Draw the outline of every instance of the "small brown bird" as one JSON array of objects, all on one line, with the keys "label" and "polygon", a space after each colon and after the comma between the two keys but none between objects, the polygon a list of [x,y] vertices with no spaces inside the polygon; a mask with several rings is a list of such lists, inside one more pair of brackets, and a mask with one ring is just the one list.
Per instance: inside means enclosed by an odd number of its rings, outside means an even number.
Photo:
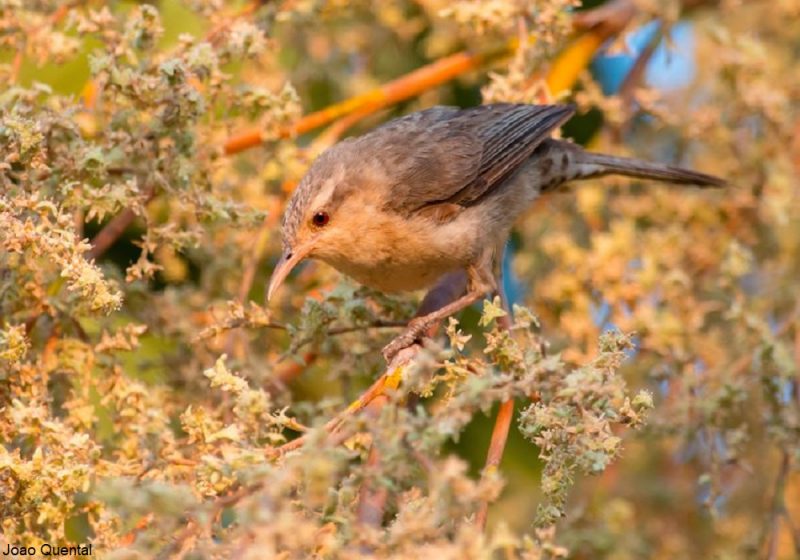
[{"label": "small brown bird", "polygon": [[360,137],[347,139],[333,146],[318,157],[293,194],[283,217],[283,253],[272,275],[268,290],[269,300],[292,269],[304,258],[318,258],[363,284],[384,292],[410,291],[428,287],[446,273],[465,268],[469,280],[465,295],[436,311],[411,320],[406,331],[383,349],[387,362],[398,351],[414,342],[431,324],[468,306],[498,288],[492,267],[517,217],[541,194],[571,180],[615,174],[674,183],[718,187],[726,184],[720,178],[672,166],[587,152],[575,144],[548,137],[575,113],[572,106],[564,105],[493,104],[464,109],[439,106],[395,119]]}]

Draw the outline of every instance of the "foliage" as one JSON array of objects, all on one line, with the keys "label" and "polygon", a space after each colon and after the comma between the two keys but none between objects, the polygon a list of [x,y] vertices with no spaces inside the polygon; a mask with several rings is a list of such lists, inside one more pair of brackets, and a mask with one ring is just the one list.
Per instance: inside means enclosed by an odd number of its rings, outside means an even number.
[{"label": "foliage", "polygon": [[[399,114],[434,104],[505,100],[539,102],[563,96],[547,87],[550,62],[569,43],[576,2],[566,0],[223,3],[197,0],[126,3],[0,1],[0,167],[0,524],[4,541],[15,545],[90,543],[108,557],[415,558],[708,558],[790,557],[800,544],[800,477],[800,333],[797,298],[800,269],[800,75],[796,71],[800,3],[684,2],[694,23],[698,74],[690,87],[664,92],[629,82],[617,96],[605,96],[586,72],[572,96],[582,109],[604,115],[593,149],[681,162],[731,179],[725,192],[701,192],[607,179],[549,197],[517,225],[513,272],[533,288],[511,315],[495,300],[448,323],[443,334],[397,370],[385,372],[379,348],[413,312],[411,297],[392,298],[355,286],[324,266],[312,264],[295,276],[272,309],[262,306],[263,283],[280,251],[279,219],[286,196],[313,158],[357,122],[346,117],[314,137],[287,137],[298,118],[469,46],[475,52],[496,52],[498,42],[519,39],[515,56],[390,110]],[[502,468],[483,467],[494,410],[511,398],[520,408]],[[637,18],[675,22],[681,2],[636,2]],[[225,140],[255,125],[265,142],[251,153],[225,154]],[[476,529],[475,514],[491,502],[489,530]],[[364,130],[379,122],[354,108]],[[569,125],[591,136],[590,118]],[[561,61],[577,75],[576,58]]]}]

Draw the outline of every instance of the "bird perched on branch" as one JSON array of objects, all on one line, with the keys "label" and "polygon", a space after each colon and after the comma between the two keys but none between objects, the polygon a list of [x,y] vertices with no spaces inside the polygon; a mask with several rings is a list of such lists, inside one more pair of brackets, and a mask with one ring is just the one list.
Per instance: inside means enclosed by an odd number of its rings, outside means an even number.
[{"label": "bird perched on branch", "polygon": [[446,273],[464,268],[468,276],[467,293],[440,309],[412,320],[404,332],[383,349],[387,362],[398,351],[414,342],[431,324],[461,310],[498,288],[493,267],[517,217],[541,194],[569,181],[613,174],[705,187],[721,187],[725,182],[716,177],[673,166],[588,152],[573,143],[549,138],[551,134],[574,114],[574,107],[566,105],[493,104],[464,109],[438,106],[393,120],[364,135],[342,141],[320,155],[295,190],[282,219],[283,253],[271,277],[267,296],[269,300],[292,269],[304,258],[318,258],[363,284],[384,292],[409,291],[429,287]]}]

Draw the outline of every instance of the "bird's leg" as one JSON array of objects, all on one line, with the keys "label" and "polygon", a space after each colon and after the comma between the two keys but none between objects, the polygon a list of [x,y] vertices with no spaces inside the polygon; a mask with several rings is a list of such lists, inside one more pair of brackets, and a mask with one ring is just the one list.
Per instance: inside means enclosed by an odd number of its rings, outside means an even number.
[{"label": "bird's leg", "polygon": [[484,297],[488,290],[486,291],[470,291],[456,300],[433,312],[426,315],[414,318],[410,321],[406,330],[395,338],[387,345],[383,348],[382,352],[387,363],[401,350],[415,343],[421,336],[432,324],[445,318],[469,306]]},{"label": "bird's leg", "polygon": [[482,259],[480,265],[470,266],[467,270],[469,280],[467,288],[467,293],[448,304],[430,313],[415,318],[410,321],[406,330],[384,347],[382,352],[388,364],[400,350],[413,344],[435,323],[450,316],[480,300],[488,293],[497,289],[491,270],[491,254],[488,259]]}]

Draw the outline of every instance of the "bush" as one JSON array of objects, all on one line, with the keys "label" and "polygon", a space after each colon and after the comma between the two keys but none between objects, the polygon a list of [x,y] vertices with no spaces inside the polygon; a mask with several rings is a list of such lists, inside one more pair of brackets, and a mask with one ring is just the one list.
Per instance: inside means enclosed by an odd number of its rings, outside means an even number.
[{"label": "bush", "polygon": [[[574,1],[215,2],[167,0],[138,3],[0,1],[0,146],[0,515],[5,543],[15,546],[86,546],[108,557],[674,558],[790,558],[799,553],[800,349],[797,296],[800,273],[800,75],[796,67],[800,5],[792,0],[769,3],[615,1],[593,11],[573,12]],[[272,308],[263,307],[264,283],[280,251],[279,221],[284,201],[315,155],[347,133],[362,132],[387,118],[439,103],[473,105],[491,101],[541,102],[572,98],[583,111],[565,130],[598,150],[680,162],[730,179],[731,188],[717,192],[599,180],[545,199],[515,229],[513,269],[526,304],[508,313],[497,299],[448,322],[439,338],[387,371],[378,350],[411,314],[413,297],[389,297],[359,287],[324,266],[311,265],[295,276]],[[605,39],[623,47],[627,24],[659,20],[654,46],[681,12],[692,24],[697,74],[691,85],[666,91],[646,87],[642,70],[653,49],[646,49],[616,95],[604,95],[586,66]],[[389,97],[360,96],[375,87]],[[436,62],[424,77],[411,71]],[[513,420],[507,447],[503,423]]]}]

